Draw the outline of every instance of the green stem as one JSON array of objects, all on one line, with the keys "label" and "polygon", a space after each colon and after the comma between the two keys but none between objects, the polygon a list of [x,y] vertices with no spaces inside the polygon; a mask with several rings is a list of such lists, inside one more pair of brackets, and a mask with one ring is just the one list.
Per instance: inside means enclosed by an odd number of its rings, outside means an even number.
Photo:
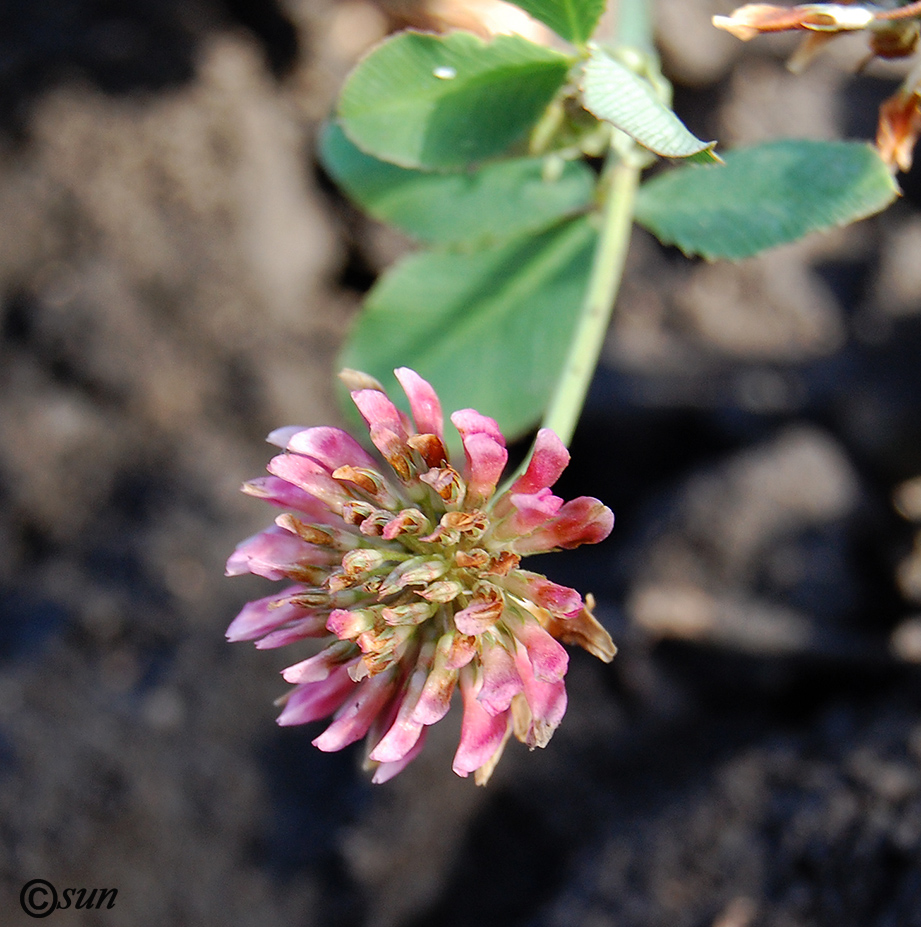
[{"label": "green stem", "polygon": [[645,52],[653,52],[653,29],[651,19],[651,4],[646,0],[611,0],[615,16],[614,30],[617,42],[622,45],[632,47]]},{"label": "green stem", "polygon": [[570,443],[596,367],[622,278],[632,230],[635,196],[641,170],[629,155],[625,156],[611,150],[601,228],[585,298],[564,366],[544,418],[542,426],[552,429],[566,445]]},{"label": "green stem", "polygon": [[[570,443],[592,380],[623,277],[633,222],[633,209],[642,169],[629,140],[615,131],[614,143],[609,154],[601,187],[604,192],[600,234],[582,307],[566,360],[544,417],[543,426],[554,430],[566,446]],[[644,50],[652,48],[652,26],[650,22],[648,0],[611,0],[611,22],[616,42]]]},{"label": "green stem", "polygon": [[[602,192],[601,227],[585,297],[564,365],[543,419],[542,426],[553,430],[568,447],[571,442],[598,360],[622,280],[633,224],[635,198],[643,166],[646,162],[633,142],[625,135],[613,129],[612,142],[599,187]],[[596,39],[607,39],[608,31],[613,32],[614,42],[645,51],[652,49],[652,33],[648,0],[611,0],[611,7],[600,25]],[[530,454],[500,488],[503,493],[525,469],[530,458]]]}]

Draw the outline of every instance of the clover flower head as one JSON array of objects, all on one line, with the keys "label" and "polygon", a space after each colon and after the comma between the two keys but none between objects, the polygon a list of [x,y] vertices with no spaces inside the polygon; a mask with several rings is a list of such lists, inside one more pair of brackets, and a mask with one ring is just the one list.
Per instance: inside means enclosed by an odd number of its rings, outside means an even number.
[{"label": "clover flower head", "polygon": [[427,727],[444,717],[457,688],[463,703],[462,728],[452,769],[485,784],[512,733],[531,748],[545,746],[565,713],[567,653],[559,642],[577,643],[607,662],[614,656],[614,645],[579,593],[519,567],[525,555],[604,540],[613,526],[613,513],[595,498],[581,497],[565,503],[550,490],[570,459],[566,448],[550,429],[539,432],[528,468],[505,491],[496,492],[508,455],[497,422],[468,408],[450,416],[462,439],[464,465],[453,467],[445,446],[441,405],[432,387],[414,371],[401,367],[395,373],[409,400],[411,419],[394,405],[377,382],[361,373],[342,373],[386,468],[345,431],[331,427],[283,428],[268,437],[284,451],[267,465],[270,476],[247,482],[242,489],[284,510],[270,527],[241,543],[228,560],[227,575],[251,573],[292,583],[280,592],[247,604],[227,630],[230,641],[256,640],[258,648],[275,648],[313,638],[321,644],[315,653],[282,671],[292,688],[283,699],[278,724],[294,725],[332,717],[332,721],[313,742],[321,751],[336,751],[365,737],[366,765],[382,783],[403,769],[421,751]]}]

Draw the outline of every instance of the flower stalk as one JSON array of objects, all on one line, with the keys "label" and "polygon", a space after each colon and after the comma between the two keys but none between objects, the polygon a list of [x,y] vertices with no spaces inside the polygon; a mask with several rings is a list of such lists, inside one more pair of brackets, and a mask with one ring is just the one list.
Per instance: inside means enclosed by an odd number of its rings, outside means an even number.
[{"label": "flower stalk", "polygon": [[[646,163],[644,154],[626,135],[613,128],[613,136],[607,157],[602,182],[601,228],[585,296],[561,374],[543,419],[543,426],[554,431],[566,445],[570,444],[593,377],[620,288],[632,231],[635,199],[642,169]],[[613,43],[635,49],[646,58],[652,51],[652,31],[647,0],[614,0],[609,11]]]},{"label": "flower stalk", "polygon": [[608,157],[607,177],[601,229],[586,293],[575,332],[560,376],[543,421],[543,426],[555,432],[566,445],[570,444],[593,377],[622,280],[632,230],[634,204],[641,168],[636,158],[629,153],[623,154],[612,147]]}]

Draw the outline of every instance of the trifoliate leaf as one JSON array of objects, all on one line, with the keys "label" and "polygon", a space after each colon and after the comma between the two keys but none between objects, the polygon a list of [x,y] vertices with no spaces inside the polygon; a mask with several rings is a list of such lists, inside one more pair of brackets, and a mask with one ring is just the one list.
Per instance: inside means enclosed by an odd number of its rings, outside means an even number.
[{"label": "trifoliate leaf", "polygon": [[770,247],[796,240],[809,233],[844,225],[882,210],[897,196],[898,190],[880,155],[868,144],[842,141],[786,140],[728,152],[723,166],[683,166],[659,175],[640,187],[636,204],[636,219],[665,243],[678,245],[684,252],[712,259],[742,259]]},{"label": "trifoliate leaf", "polygon": [[376,219],[391,223],[418,240],[441,245],[485,245],[531,232],[537,232],[590,205],[596,177],[583,161],[563,161],[555,156],[509,159],[489,163],[476,170],[451,173],[434,173],[401,168],[365,154],[352,144],[337,125],[329,124],[322,135],[320,150],[324,166],[349,196]]},{"label": "trifoliate leaf", "polygon": [[582,88],[584,106],[598,118],[610,123],[633,138],[644,147],[663,157],[682,158],[707,153],[712,160],[719,160],[711,152],[716,142],[704,142],[694,136],[667,105],[661,100],[650,83],[600,48],[595,47],[584,66]]},{"label": "trifoliate leaf", "polygon": [[567,56],[517,36],[498,36],[488,43],[467,32],[454,32],[443,36],[407,31],[385,40],[361,61],[345,83],[339,103],[339,115],[345,132],[358,147],[377,158],[409,168],[450,171],[502,153],[528,133],[564,82],[571,62]]}]

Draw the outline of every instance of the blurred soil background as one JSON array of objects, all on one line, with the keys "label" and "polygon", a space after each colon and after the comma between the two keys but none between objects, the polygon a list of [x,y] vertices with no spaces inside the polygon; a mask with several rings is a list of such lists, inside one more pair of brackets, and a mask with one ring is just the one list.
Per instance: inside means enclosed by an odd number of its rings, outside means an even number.
[{"label": "blurred soil background", "polygon": [[[0,917],[5,925],[33,923],[18,907],[21,885],[38,877],[63,887],[117,887],[114,910],[56,912],[48,924],[369,927],[917,927],[921,921],[921,542],[921,388],[921,174],[900,177],[905,196],[883,216],[732,266],[690,261],[636,232],[625,287],[560,494],[597,494],[617,512],[614,535],[601,547],[548,558],[539,568],[594,595],[621,652],[609,667],[573,653],[569,713],[546,751],[510,748],[486,790],[450,773],[458,720],[438,724],[422,757],[388,786],[371,787],[358,768],[359,750],[324,756],[310,745],[316,727],[279,730],[273,722],[285,655],[224,642],[224,629],[246,599],[267,594],[265,582],[221,576],[233,544],[268,522],[265,507],[237,493],[241,481],[264,472],[270,428],[339,422],[332,385],[336,354],[363,292],[408,243],[367,221],[341,200],[314,160],[315,136],[349,67],[368,46],[396,27],[467,21],[475,3],[296,0],[2,0],[0,20]],[[839,39],[798,79],[783,68],[792,46],[783,36],[743,45],[709,24],[733,5],[722,0],[656,0],[659,39],[679,112],[698,135],[732,146],[783,136],[872,138],[878,103],[895,89],[898,69],[875,67],[856,75],[863,44]]]}]

